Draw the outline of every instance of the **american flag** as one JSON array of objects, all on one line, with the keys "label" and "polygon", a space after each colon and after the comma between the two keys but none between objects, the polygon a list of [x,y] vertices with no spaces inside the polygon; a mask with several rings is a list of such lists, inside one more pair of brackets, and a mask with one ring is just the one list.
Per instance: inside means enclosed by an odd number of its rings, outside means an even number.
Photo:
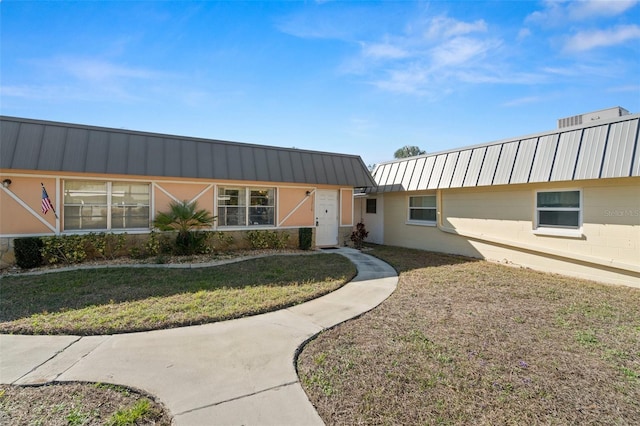
[{"label": "american flag", "polygon": [[53,210],[55,214],[55,211],[52,203],[50,200],[46,190],[44,186],[42,186],[42,203],[41,201],[42,210],[43,214],[46,214],[49,210]]}]

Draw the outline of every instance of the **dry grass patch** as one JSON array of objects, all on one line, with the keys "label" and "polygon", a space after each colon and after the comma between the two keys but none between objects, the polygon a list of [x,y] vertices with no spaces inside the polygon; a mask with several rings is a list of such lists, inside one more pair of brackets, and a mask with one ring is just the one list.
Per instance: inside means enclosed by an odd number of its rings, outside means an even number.
[{"label": "dry grass patch", "polygon": [[322,334],[305,347],[298,360],[299,373],[305,388],[324,421],[332,424],[640,424],[640,290],[610,286],[458,257],[398,248],[378,247],[369,253],[388,261],[400,272],[399,286],[395,293],[374,311]]},{"label": "dry grass patch", "polygon": [[82,270],[31,276],[8,276],[0,278],[0,332],[20,334],[66,334],[85,335],[108,334],[159,329],[212,322],[262,313],[300,303],[337,289],[355,275],[355,268],[345,257],[335,254],[273,256],[214,267],[198,269],[116,268]]},{"label": "dry grass patch", "polygon": [[9,425],[39,425],[56,426],[97,425],[120,426],[131,425],[170,426],[171,418],[166,409],[151,398],[121,386],[97,384],[71,383],[69,384],[55,384],[36,387],[0,386],[0,424]]}]

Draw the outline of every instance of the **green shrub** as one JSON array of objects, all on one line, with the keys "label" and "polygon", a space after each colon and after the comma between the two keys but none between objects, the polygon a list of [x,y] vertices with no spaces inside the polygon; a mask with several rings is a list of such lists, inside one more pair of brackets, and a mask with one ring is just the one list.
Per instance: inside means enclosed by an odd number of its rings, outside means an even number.
[{"label": "green shrub", "polygon": [[282,249],[286,247],[289,238],[289,234],[285,232],[279,233],[277,231],[259,230],[251,230],[246,232],[245,238],[249,243],[250,247],[253,249]]},{"label": "green shrub", "polygon": [[299,228],[298,232],[299,240],[299,248],[303,250],[308,250],[312,247],[313,229],[311,228]]},{"label": "green shrub", "polygon": [[28,237],[24,238],[18,238],[14,240],[14,254],[16,259],[16,263],[20,268],[25,269],[33,268],[42,265],[43,261],[42,251],[43,243],[39,237]]},{"label": "green shrub", "polygon": [[214,236],[217,241],[215,245],[215,249],[222,250],[230,248],[234,242],[234,238],[231,233],[227,232],[217,231]]},{"label": "green shrub", "polygon": [[74,235],[61,236],[43,237],[43,243],[42,254],[46,263],[51,264],[64,263],[68,264],[79,263],[85,260],[87,256],[86,248],[89,240],[88,236]]},{"label": "green shrub", "polygon": [[124,254],[123,250],[126,244],[126,233],[115,234],[111,233],[90,233],[80,237],[84,240],[84,242],[87,253],[86,260],[95,259],[103,259],[112,260]]}]

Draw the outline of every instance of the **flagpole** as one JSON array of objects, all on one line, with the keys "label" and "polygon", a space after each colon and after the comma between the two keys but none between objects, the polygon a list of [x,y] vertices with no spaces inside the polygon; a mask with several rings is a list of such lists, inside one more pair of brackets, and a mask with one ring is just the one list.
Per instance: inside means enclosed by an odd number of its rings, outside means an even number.
[{"label": "flagpole", "polygon": [[[52,212],[53,210],[54,216],[57,220],[58,218],[57,213],[53,205],[50,201],[50,198],[49,200],[49,204],[51,208]],[[41,181],[41,186],[44,191],[47,195],[47,198],[49,198],[45,187],[44,186],[44,185]],[[46,215],[46,212],[45,213]]]}]

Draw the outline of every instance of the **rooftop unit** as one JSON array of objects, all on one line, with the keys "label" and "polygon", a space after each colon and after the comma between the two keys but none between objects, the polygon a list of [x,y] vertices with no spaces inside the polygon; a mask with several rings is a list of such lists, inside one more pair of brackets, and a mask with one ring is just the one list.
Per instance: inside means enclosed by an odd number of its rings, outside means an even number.
[{"label": "rooftop unit", "polygon": [[629,114],[629,111],[620,107],[615,107],[597,111],[564,118],[558,119],[558,128],[562,128],[576,126],[586,124],[595,121],[620,117]]}]

